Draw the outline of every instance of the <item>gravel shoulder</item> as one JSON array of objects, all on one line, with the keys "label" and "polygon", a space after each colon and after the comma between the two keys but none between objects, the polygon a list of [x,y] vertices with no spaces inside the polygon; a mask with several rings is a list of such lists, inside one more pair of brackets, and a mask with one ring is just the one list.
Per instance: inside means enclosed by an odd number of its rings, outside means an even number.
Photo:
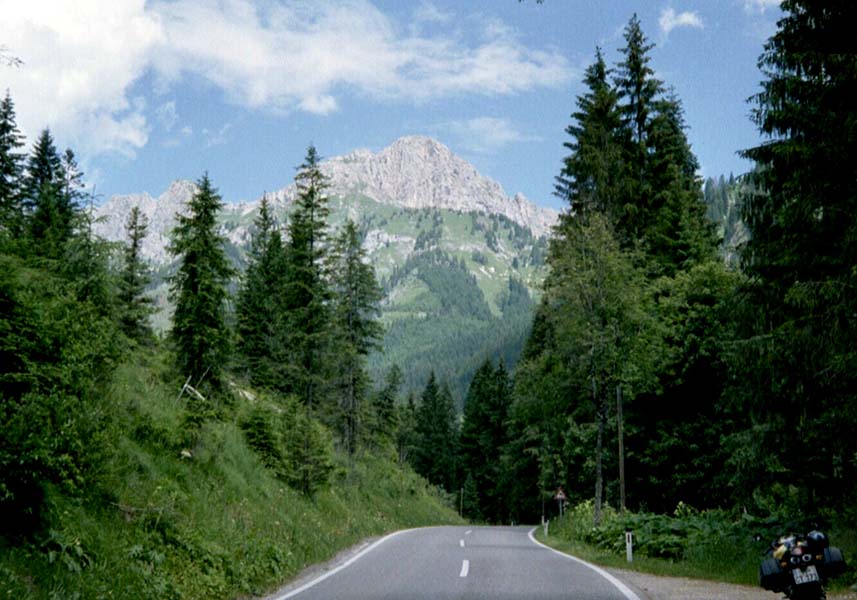
[{"label": "gravel shoulder", "polygon": [[[783,596],[754,587],[685,578],[658,576],[640,572],[617,569],[607,569],[613,575],[630,584],[645,594],[649,600],[780,600]],[[842,592],[828,595],[828,600],[857,600],[857,595],[853,592]]]}]

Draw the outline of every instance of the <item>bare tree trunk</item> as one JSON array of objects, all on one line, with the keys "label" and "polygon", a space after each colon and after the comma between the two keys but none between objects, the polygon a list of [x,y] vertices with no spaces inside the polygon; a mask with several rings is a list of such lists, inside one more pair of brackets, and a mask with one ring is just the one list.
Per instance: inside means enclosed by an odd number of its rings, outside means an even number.
[{"label": "bare tree trunk", "polygon": [[602,512],[603,486],[603,469],[602,460],[604,425],[604,410],[603,403],[599,402],[597,392],[597,384],[594,376],[592,376],[592,399],[596,409],[597,428],[596,449],[596,472],[595,501],[593,521],[596,526],[600,523]]},{"label": "bare tree trunk", "polygon": [[620,512],[624,512],[626,505],[625,470],[624,435],[623,414],[623,402],[621,385],[617,385],[616,393],[617,399],[617,426],[618,432],[619,474],[620,496]]}]

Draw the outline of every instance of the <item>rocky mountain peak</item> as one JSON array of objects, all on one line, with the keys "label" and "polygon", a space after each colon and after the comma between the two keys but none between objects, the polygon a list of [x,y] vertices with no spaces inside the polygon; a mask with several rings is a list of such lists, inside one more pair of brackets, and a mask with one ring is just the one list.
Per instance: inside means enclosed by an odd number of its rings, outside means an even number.
[{"label": "rocky mountain peak", "polygon": [[[556,220],[556,212],[538,207],[525,198],[521,193],[510,199],[497,182],[480,174],[473,165],[454,154],[447,146],[428,136],[413,135],[400,138],[376,154],[363,149],[342,157],[330,159],[322,164],[323,171],[330,177],[334,193],[362,193],[380,202],[413,209],[437,208],[468,212],[482,212],[490,214],[501,214],[539,235],[546,235]],[[279,197],[289,198],[294,195],[287,190],[282,190]]]},{"label": "rocky mountain peak", "polygon": [[[456,155],[446,146],[431,137],[414,135],[401,138],[377,153],[362,149],[323,161],[320,168],[330,177],[330,195],[345,198],[355,195],[367,197],[379,203],[414,209],[438,209],[503,215],[539,236],[548,234],[557,217],[556,211],[538,207],[521,194],[509,197],[497,182],[480,174],[473,165]],[[100,235],[111,240],[125,239],[124,226],[132,206],[139,206],[149,221],[149,233],[144,242],[144,255],[158,263],[167,262],[168,236],[175,224],[175,214],[184,212],[196,189],[195,183],[176,179],[156,200],[146,193],[113,197],[97,210],[104,219],[97,227]],[[287,210],[296,195],[296,186],[293,184],[267,195],[277,211]],[[248,223],[258,207],[259,200],[241,204],[227,204],[223,219],[244,217]],[[241,225],[229,229],[228,236],[234,243],[241,243],[247,236],[247,226]]]}]

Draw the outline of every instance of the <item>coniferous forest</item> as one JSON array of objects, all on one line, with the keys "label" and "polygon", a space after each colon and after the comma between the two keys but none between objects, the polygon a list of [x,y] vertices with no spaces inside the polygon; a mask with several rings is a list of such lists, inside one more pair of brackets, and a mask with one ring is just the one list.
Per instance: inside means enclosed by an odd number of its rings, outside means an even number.
[{"label": "coniferous forest", "polygon": [[[575,532],[593,545],[613,549],[626,525],[662,535],[650,555],[680,560],[702,530],[757,550],[750,538],[811,523],[853,540],[857,483],[857,137],[855,10],[849,2],[783,1],[783,16],[759,59],[761,90],[747,102],[763,141],[739,151],[755,165],[749,173],[704,181],[686,134],[683,103],[651,62],[652,45],[635,14],[624,28],[621,49],[595,48],[561,140],[565,155],[554,189],[566,206],[548,244],[546,278],[518,364],[486,361],[473,371],[460,409],[451,383],[431,373],[419,393],[403,393],[410,364],[396,365],[377,382],[369,376],[368,361],[383,339],[379,307],[384,292],[366,258],[358,225],[349,221],[337,232],[327,227],[327,182],[313,145],[296,172],[297,198],[290,214],[276,214],[265,200],[254,227],[246,268],[239,273],[227,256],[215,221],[222,202],[213,173],[201,175],[186,215],[180,216],[168,248],[179,264],[169,283],[175,309],[167,338],[157,338],[149,326],[148,267],[139,250],[148,224],[138,211],[130,213],[125,244],[109,244],[92,233],[91,200],[72,149],[61,152],[45,129],[25,154],[10,93],[0,104],[0,508],[0,583],[31,597],[104,597],[112,585],[135,587],[141,598],[226,597],[261,592],[360,537],[402,526],[457,521],[454,513],[479,524],[536,523],[557,513],[554,491],[563,487]],[[229,548],[240,530],[250,528],[261,540],[237,560]],[[316,540],[298,549],[307,513],[319,529]],[[427,249],[422,261],[447,260]],[[455,297],[481,307],[483,298]]]}]

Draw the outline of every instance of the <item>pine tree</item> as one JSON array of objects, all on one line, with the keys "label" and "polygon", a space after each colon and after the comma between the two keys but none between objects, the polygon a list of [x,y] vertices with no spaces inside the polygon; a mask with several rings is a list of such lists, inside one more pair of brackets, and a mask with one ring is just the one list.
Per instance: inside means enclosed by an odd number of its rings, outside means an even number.
[{"label": "pine tree", "polygon": [[615,223],[621,215],[621,187],[623,170],[621,114],[619,110],[617,92],[608,82],[609,72],[599,47],[596,52],[596,62],[586,69],[584,80],[589,91],[577,99],[578,111],[571,115],[575,122],[566,128],[566,133],[573,139],[563,145],[571,152],[564,160],[563,168],[556,180],[555,194],[569,203],[571,211],[567,217],[584,219],[589,211],[598,211],[606,215]]},{"label": "pine tree", "polygon": [[638,17],[634,13],[624,31],[625,46],[620,49],[624,59],[619,63],[615,79],[625,133],[624,188],[624,207],[617,224],[617,233],[624,246],[632,245],[646,233],[651,217],[648,204],[651,191],[647,183],[648,158],[647,135],[655,102],[662,92],[662,82],[654,78],[654,70],[649,66],[650,58],[649,53],[655,45],[649,44],[643,32]]},{"label": "pine tree", "polygon": [[[76,208],[72,220],[72,233],[69,239],[63,244],[62,259],[57,266],[57,272],[66,277],[70,281],[78,301],[90,303],[102,317],[115,321],[117,317],[117,285],[116,276],[111,266],[114,256],[113,245],[97,236],[93,230],[94,215],[93,198],[89,195],[89,205],[86,209]],[[82,173],[77,171],[77,182],[82,182]],[[79,183],[77,190],[83,190],[83,184]],[[73,195],[76,197],[83,193],[78,191]]]},{"label": "pine tree", "polygon": [[[854,267],[857,262],[857,147],[853,141],[857,110],[852,100],[857,78],[853,60],[857,49],[853,32],[857,6],[844,1],[822,3],[805,0],[785,0],[777,31],[767,42],[759,63],[765,77],[760,93],[754,97],[753,118],[766,141],[744,153],[757,163],[753,179],[757,190],[745,200],[744,219],[752,234],[743,251],[742,264],[751,278],[739,344],[732,363],[736,385],[730,391],[743,414],[750,415],[744,432],[736,436],[735,490],[751,493],[758,488],[769,489],[785,479],[799,490],[803,511],[812,512],[814,500],[828,509],[853,503],[857,474],[854,397],[857,386],[857,320],[857,284]],[[790,440],[799,431],[804,452],[794,452],[786,440]]]},{"label": "pine tree", "polygon": [[646,235],[646,249],[657,264],[659,273],[670,275],[713,258],[717,245],[715,227],[706,214],[706,208],[701,190],[701,182],[697,175],[699,166],[684,133],[685,125],[680,100],[674,95],[656,102],[657,111],[651,120],[647,143],[649,149],[648,168],[648,188],[651,194],[650,208],[653,213]]},{"label": "pine tree", "polygon": [[127,239],[123,254],[123,263],[120,278],[118,299],[120,306],[120,326],[128,337],[141,341],[151,336],[151,329],[148,324],[148,318],[152,312],[152,300],[145,295],[145,289],[150,280],[149,268],[142,256],[142,244],[147,232],[148,222],[145,214],[141,213],[139,207],[135,205],[130,212],[125,228]]},{"label": "pine tree", "polygon": [[450,492],[455,490],[456,478],[456,463],[457,431],[453,401],[448,386],[439,386],[432,370],[421,398],[421,402],[417,410],[415,429],[415,445],[411,462],[415,470],[433,484],[441,486]]},{"label": "pine tree", "polygon": [[366,396],[368,381],[365,364],[366,357],[371,350],[377,348],[382,332],[378,319],[380,312],[379,304],[382,294],[375,277],[374,269],[368,264],[356,224],[348,219],[333,247],[330,271],[333,284],[333,323],[336,333],[336,357],[341,375],[340,395],[341,429],[346,451],[351,454],[355,453],[362,409],[361,405]]},{"label": "pine tree", "polygon": [[417,410],[415,398],[413,392],[409,394],[405,403],[397,408],[396,448],[399,462],[403,463],[407,462],[412,463],[414,451],[416,444],[416,434]]},{"label": "pine tree", "polygon": [[400,418],[397,409],[397,398],[403,383],[403,373],[398,365],[394,364],[389,370],[385,378],[384,385],[373,398],[373,424],[375,429],[373,437],[385,440],[394,441],[400,424]]},{"label": "pine tree", "polygon": [[225,319],[228,283],[232,272],[223,248],[224,238],[216,232],[216,217],[223,204],[220,197],[205,173],[198,182],[196,191],[188,205],[189,215],[177,215],[177,223],[172,233],[170,251],[179,261],[178,271],[170,280],[171,299],[175,302],[171,334],[180,371],[197,385],[203,378],[217,386],[228,355],[229,334]]},{"label": "pine tree", "polygon": [[25,144],[16,124],[14,105],[8,90],[5,97],[0,104],[0,234],[14,237],[18,235],[22,222],[22,212],[20,192],[21,180],[23,172],[25,155],[17,150]]},{"label": "pine tree", "polygon": [[22,199],[25,216],[29,222],[29,236],[35,252],[44,257],[55,259],[60,258],[65,243],[71,235],[74,210],[74,197],[67,192],[71,189],[70,182],[65,179],[66,172],[62,160],[56,150],[50,131],[45,128],[36,142],[28,159],[26,174],[23,181]]},{"label": "pine tree", "polygon": [[651,260],[652,276],[669,275],[712,257],[716,247],[715,231],[705,214],[700,182],[696,175],[698,163],[687,142],[680,99],[673,94],[666,94],[663,82],[655,78],[648,54],[654,46],[648,43],[635,13],[623,32],[626,45],[621,50],[624,58],[618,65],[615,81],[622,119],[624,149],[621,162],[613,166],[623,174],[617,186],[621,191],[621,209],[617,210],[618,218],[608,215],[615,224],[617,235],[624,248],[642,246]]},{"label": "pine tree", "polygon": [[[462,468],[466,478],[474,484],[475,503],[479,508],[479,519],[482,515],[480,495],[484,495],[487,483],[490,487],[494,482],[489,481],[484,472],[490,464],[484,460],[497,451],[492,446],[489,430],[489,417],[487,404],[493,392],[492,387],[494,370],[490,360],[486,360],[475,372],[468,389],[465,399],[459,446]],[[473,518],[477,518],[473,512],[468,514]]]},{"label": "pine tree", "polygon": [[315,148],[311,145],[296,177],[297,197],[288,228],[289,239],[286,245],[286,262],[288,269],[283,298],[289,360],[287,375],[290,390],[297,394],[311,411],[316,410],[324,395],[324,387],[328,379],[326,368],[330,363],[331,323],[329,303],[331,295],[326,271],[327,257],[327,217],[329,213],[325,192],[329,185],[320,168],[320,159]]},{"label": "pine tree", "polygon": [[282,340],[285,334],[283,330],[282,299],[286,277],[283,242],[270,208],[268,197],[264,196],[261,203],[259,215],[255,221],[246,269],[238,295],[236,306],[238,341],[238,350],[242,357],[242,362],[254,384],[284,390],[284,385],[281,362],[283,358]]}]

